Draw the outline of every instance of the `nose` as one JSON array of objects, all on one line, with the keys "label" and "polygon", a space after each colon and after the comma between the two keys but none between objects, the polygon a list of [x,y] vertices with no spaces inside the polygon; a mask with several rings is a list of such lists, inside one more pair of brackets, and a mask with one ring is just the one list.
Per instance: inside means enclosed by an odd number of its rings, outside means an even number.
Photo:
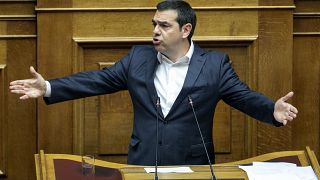
[{"label": "nose", "polygon": [[153,31],[154,35],[160,35],[160,33],[158,25],[155,25],[154,30]]}]

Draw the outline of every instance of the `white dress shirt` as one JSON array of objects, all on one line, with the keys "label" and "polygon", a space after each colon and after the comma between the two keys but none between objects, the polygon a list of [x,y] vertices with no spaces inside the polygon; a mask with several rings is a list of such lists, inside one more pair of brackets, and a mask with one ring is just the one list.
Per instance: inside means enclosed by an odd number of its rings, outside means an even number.
[{"label": "white dress shirt", "polygon": [[159,64],[155,73],[154,83],[157,93],[160,98],[161,107],[164,117],[166,117],[175,101],[183,86],[188,69],[190,61],[194,51],[194,45],[191,40],[191,45],[186,55],[180,58],[174,63],[165,56],[159,52],[158,53],[157,57],[160,64]]},{"label": "white dress shirt", "polygon": [[[192,41],[190,47],[186,55],[180,58],[175,62],[173,62],[159,52],[158,53],[157,57],[160,64],[158,66],[156,71],[155,76],[154,82],[157,93],[160,98],[161,107],[164,117],[166,117],[181,90],[185,80],[190,61],[194,51],[194,45]],[[46,86],[46,91],[44,97],[51,97],[51,86],[49,82],[45,80]]]}]

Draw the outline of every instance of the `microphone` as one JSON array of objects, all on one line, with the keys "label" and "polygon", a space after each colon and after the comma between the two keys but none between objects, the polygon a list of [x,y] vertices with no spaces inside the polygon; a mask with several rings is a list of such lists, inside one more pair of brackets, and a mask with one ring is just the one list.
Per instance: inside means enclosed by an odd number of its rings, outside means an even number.
[{"label": "microphone", "polygon": [[156,149],[155,156],[155,175],[154,180],[158,180],[157,165],[158,167],[158,149],[159,133],[159,127],[158,123],[159,119],[159,109],[161,108],[160,105],[160,97],[157,97],[156,106],[157,111],[156,120],[156,147],[155,151]]},{"label": "microphone", "polygon": [[213,169],[208,153],[207,148],[206,148],[204,140],[201,129],[200,128],[196,114],[193,106],[193,102],[191,97],[189,94],[188,97],[189,103],[191,107],[193,112],[194,118],[196,122],[198,129],[202,142],[203,145],[206,153],[207,158],[209,163],[211,174],[212,175],[211,180],[216,180],[216,178],[214,174]]}]

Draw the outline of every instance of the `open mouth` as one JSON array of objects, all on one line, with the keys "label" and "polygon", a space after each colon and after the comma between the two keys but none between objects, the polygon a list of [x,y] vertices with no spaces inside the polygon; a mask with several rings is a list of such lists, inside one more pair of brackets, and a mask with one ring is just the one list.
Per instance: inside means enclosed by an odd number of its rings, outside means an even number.
[{"label": "open mouth", "polygon": [[160,45],[161,41],[159,39],[155,38],[153,38],[153,44],[156,45]]}]

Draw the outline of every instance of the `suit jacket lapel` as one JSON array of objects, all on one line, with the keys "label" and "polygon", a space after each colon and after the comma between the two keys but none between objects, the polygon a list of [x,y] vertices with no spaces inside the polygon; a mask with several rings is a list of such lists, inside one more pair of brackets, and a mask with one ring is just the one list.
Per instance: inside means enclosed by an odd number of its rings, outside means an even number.
[{"label": "suit jacket lapel", "polygon": [[182,101],[184,99],[185,99],[189,92],[192,88],[196,80],[200,73],[205,61],[205,58],[202,56],[206,51],[195,45],[195,47],[193,55],[190,62],[186,77],[182,88],[178,96],[169,112],[167,116],[167,118],[171,115]]},{"label": "suit jacket lapel", "polygon": [[[149,93],[148,93],[151,99],[152,105],[156,110],[156,101],[158,96],[157,93],[154,83],[155,71],[159,63],[156,56],[157,52],[155,50],[155,56],[148,60],[146,70],[146,85]],[[160,108],[159,114],[161,118],[159,119],[163,120],[164,118],[164,116]]]}]

